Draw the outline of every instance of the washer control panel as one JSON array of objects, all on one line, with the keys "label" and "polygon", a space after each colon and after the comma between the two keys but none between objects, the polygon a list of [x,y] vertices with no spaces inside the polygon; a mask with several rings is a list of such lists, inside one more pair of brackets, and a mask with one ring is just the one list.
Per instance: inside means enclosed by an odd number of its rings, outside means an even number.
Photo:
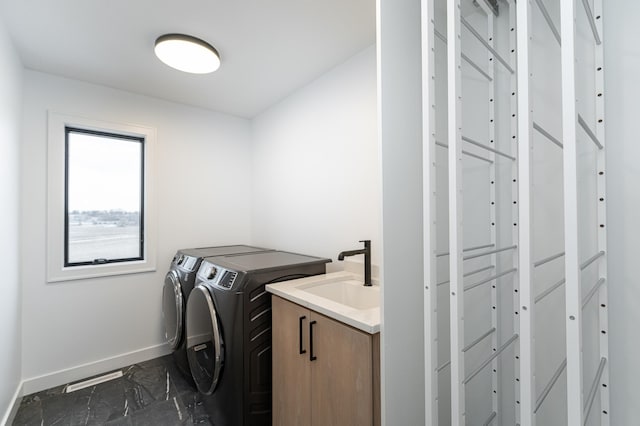
[{"label": "washer control panel", "polygon": [[218,282],[217,285],[224,288],[229,289],[232,287],[234,282],[237,277],[237,272],[233,272],[225,270]]},{"label": "washer control panel", "polygon": [[227,270],[207,262],[203,262],[198,272],[198,276],[201,280],[206,281],[210,284],[228,290],[232,288],[238,274],[237,272]]},{"label": "washer control panel", "polygon": [[173,259],[173,264],[178,266],[183,269],[189,271],[195,271],[198,261],[197,257],[188,256],[183,254],[176,254]]}]

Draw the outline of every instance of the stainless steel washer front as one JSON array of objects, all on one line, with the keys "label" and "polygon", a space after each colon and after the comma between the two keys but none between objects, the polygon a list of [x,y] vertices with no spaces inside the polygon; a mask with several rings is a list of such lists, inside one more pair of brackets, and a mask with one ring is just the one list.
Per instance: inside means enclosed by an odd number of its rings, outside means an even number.
[{"label": "stainless steel washer front", "polygon": [[224,351],[221,331],[216,307],[206,283],[195,287],[188,300],[187,315],[187,335],[186,339],[187,353],[192,375],[199,391],[206,395],[211,395],[216,389],[224,361]]},{"label": "stainless steel washer front", "polygon": [[173,269],[166,274],[163,290],[162,310],[165,327],[165,337],[172,350],[177,349],[181,341],[184,328],[183,324],[184,312],[184,302],[182,288],[178,275]]}]

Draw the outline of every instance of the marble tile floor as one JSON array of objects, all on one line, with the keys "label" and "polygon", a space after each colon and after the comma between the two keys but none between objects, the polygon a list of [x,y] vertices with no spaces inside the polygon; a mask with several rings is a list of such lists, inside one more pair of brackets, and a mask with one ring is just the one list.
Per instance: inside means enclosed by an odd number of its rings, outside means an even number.
[{"label": "marble tile floor", "polygon": [[201,403],[200,396],[191,383],[186,380],[177,368],[171,355],[122,368],[123,377],[65,394],[66,385],[24,396],[13,423],[14,426],[50,426],[102,425],[117,426],[123,425],[134,426],[212,425]]}]

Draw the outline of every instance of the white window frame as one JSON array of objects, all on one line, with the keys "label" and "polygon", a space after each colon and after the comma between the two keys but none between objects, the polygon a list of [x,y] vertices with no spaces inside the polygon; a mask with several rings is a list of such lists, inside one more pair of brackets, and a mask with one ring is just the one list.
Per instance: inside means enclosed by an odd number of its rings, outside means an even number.
[{"label": "white window frame", "polygon": [[[138,125],[109,122],[48,111],[48,158],[47,211],[47,282],[57,282],[156,271],[156,240],[155,199],[153,190],[154,174],[154,150],[156,142],[156,132],[154,128]],[[65,164],[65,127],[71,127],[141,137],[145,139],[144,148],[144,246],[143,259],[135,261],[64,267]]]}]

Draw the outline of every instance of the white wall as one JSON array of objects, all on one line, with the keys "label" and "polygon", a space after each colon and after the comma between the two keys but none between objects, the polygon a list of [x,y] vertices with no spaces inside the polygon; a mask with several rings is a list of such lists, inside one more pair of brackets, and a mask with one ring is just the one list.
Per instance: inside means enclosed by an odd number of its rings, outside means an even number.
[{"label": "white wall", "polygon": [[425,425],[424,399],[425,395],[424,366],[424,314],[422,176],[422,142],[420,8],[420,0],[378,0],[377,24],[379,119],[379,132],[381,151],[383,247],[384,264],[382,270],[383,283],[381,336],[382,392],[382,418],[385,425]]},{"label": "white wall", "polygon": [[[22,150],[22,244],[23,310],[23,372],[26,393],[118,366],[164,353],[161,313],[161,291],[164,277],[172,257],[179,248],[250,242],[250,126],[246,120],[103,87],[29,71],[25,78]],[[156,194],[158,259],[157,272],[51,284],[45,283],[47,109],[100,120],[146,125],[157,129],[155,190]],[[97,362],[115,357],[112,361]]]},{"label": "white wall", "polygon": [[0,268],[2,272],[2,291],[0,299],[0,334],[3,348],[0,353],[0,424],[6,411],[10,409],[21,379],[21,302],[19,260],[19,207],[20,203],[19,188],[19,161],[20,131],[19,127],[22,97],[22,80],[23,70],[19,59],[14,50],[1,20],[0,21],[0,94],[0,168],[0,197],[2,207],[0,211]]},{"label": "white wall", "polygon": [[253,244],[333,258],[335,263],[328,265],[331,270],[343,268],[335,260],[339,251],[361,247],[360,239],[372,239],[373,263],[378,265],[380,257],[380,189],[376,121],[376,51],[371,46],[253,119]]},{"label": "white wall", "polygon": [[640,114],[640,81],[640,47],[638,43],[640,15],[640,3],[633,1],[604,2],[605,88],[607,155],[607,183],[609,308],[611,425],[629,425],[638,423],[638,402],[640,398],[640,362],[640,342],[638,331],[640,320],[640,289],[637,266],[640,255],[639,237],[640,233],[640,192],[637,187],[640,180],[640,145],[638,141],[638,118]]}]

